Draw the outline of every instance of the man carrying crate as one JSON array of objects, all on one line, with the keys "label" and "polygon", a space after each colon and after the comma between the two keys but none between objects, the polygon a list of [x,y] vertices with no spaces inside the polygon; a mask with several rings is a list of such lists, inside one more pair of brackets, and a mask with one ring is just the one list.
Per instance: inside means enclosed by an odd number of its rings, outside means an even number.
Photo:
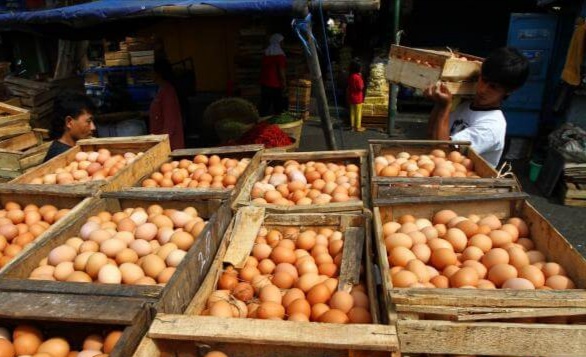
[{"label": "man carrying crate", "polygon": [[476,93],[472,101],[465,101],[458,105],[454,111],[450,112],[452,105],[452,95],[447,87],[442,82],[429,86],[424,92],[425,96],[435,102],[429,121],[429,132],[432,139],[439,140],[470,141],[472,148],[478,152],[487,162],[496,167],[501,157],[505,145],[506,121],[501,108],[502,102],[513,92],[523,86],[529,75],[529,62],[519,51],[513,48],[504,47],[496,50],[490,54],[482,64],[480,77],[476,87]]}]

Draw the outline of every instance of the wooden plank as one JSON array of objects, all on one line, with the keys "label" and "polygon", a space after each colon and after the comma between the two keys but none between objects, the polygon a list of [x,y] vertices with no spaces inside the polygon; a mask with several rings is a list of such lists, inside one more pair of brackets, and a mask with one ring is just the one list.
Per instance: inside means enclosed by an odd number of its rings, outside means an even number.
[{"label": "wooden plank", "polygon": [[395,309],[395,305],[391,302],[390,292],[393,286],[390,277],[389,271],[390,269],[388,259],[388,254],[384,242],[384,238],[382,225],[384,221],[381,212],[382,208],[376,207],[373,208],[374,224],[374,235],[373,239],[375,243],[375,250],[377,255],[375,260],[379,270],[382,288],[382,297],[381,301],[382,305],[382,310],[385,320],[389,323],[393,323],[396,321],[397,317]]},{"label": "wooden plank", "polygon": [[445,62],[442,69],[441,78],[442,80],[451,81],[466,81],[475,80],[480,74],[481,67],[482,63],[475,61],[464,61],[457,58],[448,58]]},{"label": "wooden plank", "polygon": [[398,304],[395,309],[399,314],[406,313],[426,314],[450,316],[455,321],[473,321],[529,318],[559,316],[577,316],[586,315],[586,308],[512,308],[506,307],[502,308],[494,307],[458,307],[434,305],[435,306],[425,305],[408,305]]},{"label": "wooden plank", "polygon": [[456,323],[452,322],[419,320],[420,321],[403,320],[397,322],[397,329],[400,342],[400,348],[403,353],[416,353],[482,355],[537,356],[554,356],[583,357],[586,350],[586,325],[527,324],[477,323]]},{"label": "wooden plank", "polygon": [[23,151],[32,147],[38,145],[42,143],[42,139],[39,134],[32,131],[0,142],[0,149],[12,150],[17,151]]},{"label": "wooden plank", "polygon": [[207,316],[200,316],[170,315],[158,314],[149,329],[148,337],[158,339],[187,340],[256,344],[267,345],[312,346],[312,348],[352,349],[358,346],[364,350],[393,351],[397,349],[398,342],[394,326],[382,325],[353,324],[345,325],[317,323],[298,323],[287,321],[280,321],[249,319],[230,319]]},{"label": "wooden plank", "polygon": [[421,203],[444,203],[469,202],[479,202],[493,200],[493,201],[504,200],[515,200],[529,198],[528,194],[520,192],[504,192],[502,193],[478,195],[474,196],[464,196],[460,195],[452,196],[428,196],[420,197],[412,196],[376,198],[373,203],[376,206],[387,206],[395,204],[399,204],[410,203],[414,204]]},{"label": "wooden plank", "polygon": [[510,290],[506,289],[492,290],[473,291],[466,289],[392,289],[391,294],[392,302],[396,304],[413,305],[429,305],[463,307],[507,307],[511,308],[518,307],[526,308],[535,307],[553,308],[562,307],[586,308],[586,290],[548,290],[544,291],[538,290]]},{"label": "wooden plank", "polygon": [[111,357],[123,357],[132,356],[137,347],[146,333],[153,319],[155,314],[151,307],[147,305],[135,319],[134,324],[124,329],[123,333],[119,340],[119,341],[109,355]]},{"label": "wooden plank", "polygon": [[43,321],[49,321],[130,325],[135,322],[135,318],[142,308],[142,300],[131,298],[117,298],[105,296],[83,296],[57,293],[51,294],[28,292],[4,292],[0,290],[0,319],[31,319]]},{"label": "wooden plank", "polygon": [[353,286],[360,282],[360,274],[362,262],[365,231],[362,227],[348,228],[344,231],[344,245],[342,261],[340,269],[338,289],[350,292]]},{"label": "wooden plank", "polygon": [[0,127],[0,138],[10,136],[12,136],[25,133],[31,131],[31,128],[29,124],[25,122],[19,122],[19,123],[3,127]]},{"label": "wooden plank", "polygon": [[144,189],[140,187],[128,187],[123,189],[123,191],[117,191],[105,192],[101,194],[101,197],[110,197],[129,198],[161,201],[170,200],[176,200],[183,199],[187,200],[198,199],[204,200],[209,199],[228,199],[231,190],[221,189],[201,189],[197,190],[189,189],[164,188],[148,189]]},{"label": "wooden plank", "polygon": [[194,156],[199,154],[206,155],[211,155],[215,154],[218,155],[234,153],[252,152],[256,152],[264,150],[264,145],[255,144],[253,145],[225,146],[220,147],[198,148],[186,149],[182,149],[174,150],[171,154],[172,157],[177,157]]},{"label": "wooden plank", "polygon": [[229,238],[230,244],[223,261],[232,265],[237,268],[243,268],[246,260],[252,250],[254,243],[264,219],[265,209],[261,207],[250,206],[239,209],[235,217],[234,234]]},{"label": "wooden plank", "polygon": [[9,152],[5,150],[0,150],[0,169],[4,170],[13,171],[21,171],[20,162],[20,157],[23,155],[19,152]]}]

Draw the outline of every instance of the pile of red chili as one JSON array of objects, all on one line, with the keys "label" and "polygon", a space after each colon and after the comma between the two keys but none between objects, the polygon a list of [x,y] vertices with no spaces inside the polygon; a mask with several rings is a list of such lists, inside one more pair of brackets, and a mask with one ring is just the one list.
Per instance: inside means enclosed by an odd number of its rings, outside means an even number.
[{"label": "pile of red chili", "polygon": [[280,147],[293,144],[293,142],[289,136],[278,127],[278,125],[261,122],[246,132],[237,142],[242,145],[251,144],[263,144],[267,148]]}]

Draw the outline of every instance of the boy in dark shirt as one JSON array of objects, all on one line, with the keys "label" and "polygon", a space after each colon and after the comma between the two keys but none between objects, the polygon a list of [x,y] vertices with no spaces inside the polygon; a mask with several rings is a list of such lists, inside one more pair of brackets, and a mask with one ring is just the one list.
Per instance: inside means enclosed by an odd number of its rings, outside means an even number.
[{"label": "boy in dark shirt", "polygon": [[45,162],[66,151],[75,145],[78,140],[91,137],[96,128],[93,122],[93,115],[95,107],[91,99],[84,95],[76,92],[64,92],[58,96],[55,102],[55,115],[52,123],[51,132],[51,138],[54,140],[51,145],[43,162]]}]

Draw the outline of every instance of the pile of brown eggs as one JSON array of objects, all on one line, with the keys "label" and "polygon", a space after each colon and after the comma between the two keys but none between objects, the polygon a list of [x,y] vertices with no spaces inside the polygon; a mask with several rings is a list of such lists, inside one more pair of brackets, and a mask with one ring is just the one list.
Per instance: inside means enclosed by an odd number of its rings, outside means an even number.
[{"label": "pile of brown eggs", "polygon": [[392,283],[396,287],[423,288],[534,289],[572,289],[576,286],[567,275],[563,267],[555,262],[547,262],[544,254],[535,248],[534,242],[530,239],[528,224],[518,217],[509,218],[504,225],[495,215],[488,215],[482,218],[476,215],[462,216],[451,210],[442,210],[434,214],[432,221],[424,218],[417,219],[411,215],[403,215],[396,221],[386,222],[383,226],[384,241],[387,251]]},{"label": "pile of brown eggs", "polygon": [[247,157],[240,160],[225,158],[221,158],[217,155],[208,156],[204,155],[196,155],[192,161],[185,159],[178,161],[173,161],[163,164],[158,171],[151,174],[150,178],[146,179],[142,182],[142,187],[168,187],[191,188],[233,188],[251,160]]},{"label": "pile of brown eggs", "polygon": [[66,215],[71,210],[67,209],[58,210],[55,206],[49,205],[45,205],[40,208],[34,204],[30,204],[24,207],[15,202],[7,202],[2,210],[0,210],[0,267],[4,266],[43,233],[54,223]]},{"label": "pile of brown eggs", "polygon": [[47,257],[41,260],[38,267],[31,272],[29,279],[77,282],[96,282],[114,284],[154,285],[167,283],[207,223],[198,214],[196,208],[188,207],[183,210],[165,209],[159,205],[152,205],[146,210],[141,207],[128,209],[112,214],[104,210],[95,216],[90,217],[80,230],[79,237],[71,237],[63,244],[51,250]]},{"label": "pile of brown eggs", "polygon": [[30,184],[73,184],[99,180],[104,180],[114,175],[125,166],[130,164],[143,155],[142,151],[136,154],[129,152],[122,155],[112,155],[108,149],[100,149],[96,152],[92,151],[85,152],[80,150],[75,156],[75,160],[69,164],[64,168],[59,168],[53,173],[32,179]]},{"label": "pile of brown eggs", "polygon": [[104,336],[96,334],[90,335],[86,337],[81,346],[81,351],[75,351],[70,342],[66,339],[62,337],[45,338],[41,330],[29,325],[18,325],[11,334],[7,328],[0,327],[0,356],[5,357],[22,357],[26,356],[41,357],[69,357],[73,356],[82,357],[107,357],[114,348],[123,333],[120,331],[112,331]]},{"label": "pile of brown eggs", "polygon": [[452,151],[448,153],[440,149],[435,149],[427,155],[412,155],[407,152],[401,152],[396,155],[385,155],[377,156],[374,163],[376,175],[380,176],[391,177],[457,177],[466,178],[464,177],[479,178],[478,174],[474,170],[474,164],[469,158],[457,151]]},{"label": "pile of brown eggs", "polygon": [[300,230],[294,226],[281,230],[261,228],[251,254],[248,258],[244,267],[239,270],[229,266],[219,277],[216,290],[208,298],[206,308],[201,314],[222,317],[250,318],[339,323],[372,323],[368,298],[365,288],[362,284],[355,285],[350,293],[338,290],[338,279],[344,242],[342,232],[326,228]]},{"label": "pile of brown eggs", "polygon": [[312,161],[300,164],[296,161],[290,160],[282,166],[268,166],[265,170],[265,177],[254,185],[251,192],[252,203],[271,204],[287,206],[319,204],[324,204],[338,202],[356,201],[360,200],[360,170],[358,166],[353,164],[325,163]]}]

